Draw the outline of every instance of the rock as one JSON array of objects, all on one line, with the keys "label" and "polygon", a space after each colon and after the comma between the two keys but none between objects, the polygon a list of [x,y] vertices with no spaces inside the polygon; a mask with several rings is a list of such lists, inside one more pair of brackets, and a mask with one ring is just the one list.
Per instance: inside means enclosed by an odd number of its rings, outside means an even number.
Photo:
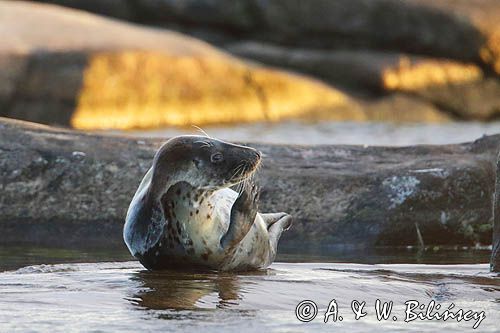
[{"label": "rock", "polygon": [[449,85],[458,85],[466,83],[481,81],[484,77],[482,69],[471,63],[463,63],[448,59],[438,59],[421,56],[390,52],[382,52],[367,50],[341,50],[297,49],[253,42],[241,42],[227,46],[227,50],[237,55],[272,65],[279,65],[319,77],[333,84],[338,83],[352,86],[361,85],[368,89],[383,91],[417,91],[430,87],[445,87]]},{"label": "rock", "polygon": [[[253,42],[240,42],[228,46],[227,49],[234,54],[268,64],[280,66],[316,76],[334,85],[339,85],[358,90],[362,87],[366,90],[382,93],[400,92],[413,95],[428,102],[433,104],[444,112],[450,113],[462,119],[474,119],[487,120],[497,117],[500,113],[500,79],[492,77],[486,77],[480,67],[472,63],[464,63],[448,59],[437,59],[423,56],[365,50],[320,50],[288,48]],[[418,112],[413,117],[418,119]]]},{"label": "rock", "polygon": [[[382,245],[417,245],[417,227],[426,245],[472,245],[478,243],[488,244],[491,240],[492,218],[491,200],[494,188],[495,161],[500,140],[498,135],[483,138],[471,143],[440,146],[420,146],[397,148],[349,146],[300,146],[251,144],[264,153],[264,165],[258,175],[262,187],[261,211],[288,211],[296,217],[295,225],[283,238],[283,245],[301,245],[312,242],[316,245],[363,247]],[[122,246],[121,231],[127,207],[143,175],[151,164],[154,153],[161,143],[160,139],[139,139],[116,136],[104,136],[42,126],[4,118],[0,120],[0,193],[0,234],[0,245],[21,243],[61,245],[92,244],[103,246]]]},{"label": "rock", "polygon": [[484,63],[490,65],[497,74],[500,74],[500,6],[497,0],[447,0],[443,1],[421,0],[413,0],[417,5],[421,4],[432,7],[451,13],[461,20],[467,22],[480,32],[482,38],[481,45],[478,51],[480,57]]},{"label": "rock", "polygon": [[[9,66],[0,70],[0,104],[0,115],[51,124],[68,125],[83,129],[126,128],[147,128],[159,126],[264,121],[276,121],[287,118],[323,115],[329,118],[354,120],[367,118],[360,107],[345,94],[320,82],[305,77],[244,62],[198,40],[169,31],[142,27],[56,6],[17,1],[13,2],[0,2],[0,65]],[[35,29],[32,22],[38,22]]]},{"label": "rock", "polygon": [[[253,42],[242,42],[227,46],[229,51],[239,56],[259,61],[268,64],[289,68],[319,77],[332,84],[344,86],[350,89],[359,89],[363,87],[367,90],[377,92],[401,92],[413,95],[428,102],[433,104],[444,112],[450,113],[462,119],[472,119],[487,120],[497,117],[500,113],[500,80],[493,77],[486,77],[480,67],[471,63],[464,63],[448,59],[438,59],[422,56],[364,50],[317,50],[288,48]],[[367,104],[372,109],[376,109],[373,105]]]},{"label": "rock", "polygon": [[[299,45],[309,44],[324,47],[355,46],[391,50],[399,50],[413,53],[424,54],[468,61],[481,59],[493,65],[500,59],[497,49],[499,40],[498,30],[500,26],[500,7],[497,0],[447,0],[443,1],[425,0],[377,0],[343,0],[339,1],[315,0],[305,2],[283,0],[281,1],[258,1],[265,23],[269,26],[269,30],[276,33],[281,39]],[[308,38],[312,39],[309,43]]]},{"label": "rock", "polygon": [[133,5],[127,0],[83,0],[85,1],[77,0],[46,0],[42,1],[34,0],[35,1],[49,3],[84,10],[102,15],[109,16],[125,20],[135,20],[135,15],[133,9]]},{"label": "rock", "polygon": [[493,226],[492,249],[491,262],[490,261],[491,271],[496,272],[500,272],[500,154],[497,162],[496,177],[496,182],[494,198],[493,203],[493,215],[494,219]]},{"label": "rock", "polygon": [[147,23],[153,21],[159,24],[172,21],[179,21],[183,23],[195,25],[220,26],[227,26],[237,30],[247,30],[255,28],[255,18],[251,16],[255,6],[251,1],[217,0],[159,0],[135,1],[136,15],[136,20],[142,22]]},{"label": "rock", "polygon": [[[218,30],[224,35],[231,33],[234,39],[248,38],[304,47],[337,48],[355,47],[402,51],[469,61],[476,61],[485,63],[500,74],[500,6],[497,0],[376,0],[311,0],[307,1],[293,0],[275,0],[271,1],[255,0],[129,0],[129,4],[133,4],[136,15],[134,20],[145,23],[170,26],[176,25],[185,31]],[[86,4],[87,0],[73,0],[71,5],[101,13],[100,5],[92,8]],[[69,0],[49,0],[63,4]]]},{"label": "rock", "polygon": [[410,122],[415,123],[419,122],[432,123],[442,123],[454,120],[454,118],[436,107],[432,104],[424,100],[408,95],[396,93],[378,98],[363,100],[361,102],[369,120],[378,122],[390,120],[394,122],[406,123]]},{"label": "rock", "polygon": [[382,74],[384,90],[388,92],[400,92],[414,96],[424,100],[445,112],[464,120],[491,120],[497,118],[500,114],[500,80],[495,77],[484,77],[480,69],[474,65],[466,64],[459,64],[445,60],[423,59],[412,59],[403,57],[399,66],[385,69]]},{"label": "rock", "polygon": [[14,94],[19,84],[19,79],[26,70],[27,62],[24,56],[14,54],[10,55],[0,54],[0,82],[3,82],[0,86],[0,113],[4,110],[8,110],[10,107],[9,103],[14,96]]},{"label": "rock", "polygon": [[316,76],[330,83],[345,85],[355,88],[360,86],[365,89],[380,91],[383,89],[383,73],[385,69],[393,67],[399,63],[399,55],[381,52],[350,50],[336,50],[302,49],[248,41],[225,45],[228,51],[239,56],[275,66],[280,66]]},{"label": "rock", "polygon": [[480,120],[484,121],[497,119],[500,115],[500,79],[490,77],[480,81],[464,83],[455,85],[448,85],[444,88],[432,86],[424,89],[414,90],[401,90],[419,97],[428,101],[443,110],[455,115],[461,119],[470,120]]}]

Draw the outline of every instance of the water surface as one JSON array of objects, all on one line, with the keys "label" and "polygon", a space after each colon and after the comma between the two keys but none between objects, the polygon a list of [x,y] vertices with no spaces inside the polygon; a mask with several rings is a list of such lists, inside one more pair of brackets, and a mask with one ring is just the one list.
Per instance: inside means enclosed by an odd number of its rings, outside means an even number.
[{"label": "water surface", "polygon": [[[455,307],[484,313],[486,317],[479,326],[479,332],[498,332],[497,322],[500,317],[500,279],[488,271],[488,264],[431,265],[427,264],[380,264],[376,265],[332,262],[277,262],[265,271],[234,274],[209,272],[147,272],[136,261],[99,262],[107,257],[116,260],[128,260],[127,256],[119,251],[115,253],[91,252],[38,252],[34,249],[28,250],[29,255],[12,255],[20,249],[2,249],[0,259],[11,258],[8,270],[0,273],[0,332],[139,332],[165,332],[202,330],[206,332],[301,332],[305,330],[362,332],[371,331],[410,331],[419,332],[452,331],[470,332],[475,321],[422,321],[404,322],[405,301],[414,300],[424,303],[434,300],[444,308],[454,303]],[[327,252],[316,253],[312,250],[303,258],[284,249],[280,260],[351,260],[346,253],[331,257]],[[295,314],[296,305],[303,300],[312,300],[318,305],[317,318],[307,323],[299,321]],[[365,256],[367,261],[411,261],[418,255],[413,251],[392,253],[382,249],[375,257]],[[377,321],[374,306],[377,298],[384,302],[394,301],[390,320]],[[323,323],[323,315],[332,298],[336,300],[342,321]],[[356,321],[350,307],[352,300],[365,301],[367,316]],[[470,256],[454,255],[468,262],[484,262],[486,251],[469,251]],[[23,260],[28,262],[72,261],[78,260],[98,262],[24,265]],[[419,256],[424,261],[439,261],[435,256],[436,250]],[[465,251],[445,252],[440,260],[448,256]],[[364,258],[358,254],[350,258]]]},{"label": "water surface", "polygon": [[[330,122],[326,121],[313,123],[296,121],[285,121],[280,123],[262,124],[243,124],[232,126],[208,126],[204,128],[209,135],[229,141],[234,141],[285,144],[305,144],[309,145],[324,144],[352,144],[367,145],[400,146],[423,144],[447,144],[473,141],[484,135],[500,134],[500,122],[453,122],[441,124],[414,123],[408,124],[404,123],[370,122]],[[180,129],[176,128],[166,128],[157,130],[123,132],[130,135],[149,137],[169,137],[186,134],[200,134],[198,130],[191,128]]]}]

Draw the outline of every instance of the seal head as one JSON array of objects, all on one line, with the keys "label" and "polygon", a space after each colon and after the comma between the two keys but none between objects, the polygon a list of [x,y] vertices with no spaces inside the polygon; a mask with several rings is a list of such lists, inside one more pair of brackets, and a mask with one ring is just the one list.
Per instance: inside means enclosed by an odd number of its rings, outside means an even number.
[{"label": "seal head", "polygon": [[154,189],[160,191],[174,180],[178,182],[185,181],[195,188],[206,189],[218,189],[231,186],[243,180],[251,174],[260,163],[261,154],[253,148],[231,144],[221,141],[198,136],[180,136],[170,140],[161,147],[154,158],[153,168]]}]

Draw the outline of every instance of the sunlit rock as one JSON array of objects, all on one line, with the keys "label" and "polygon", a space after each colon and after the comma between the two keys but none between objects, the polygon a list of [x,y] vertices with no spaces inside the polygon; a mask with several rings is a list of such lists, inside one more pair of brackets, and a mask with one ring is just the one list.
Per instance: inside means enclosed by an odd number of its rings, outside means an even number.
[{"label": "sunlit rock", "polygon": [[178,126],[251,122],[261,121],[270,122],[300,117],[316,117],[334,119],[364,120],[365,116],[361,109],[345,95],[320,83],[280,71],[254,66],[248,66],[233,59],[218,59],[214,57],[194,57],[188,56],[178,57],[148,52],[101,53],[92,55],[84,72],[82,88],[80,92],[75,113],[71,121],[73,127],[82,129],[109,128],[127,129],[132,128],[149,128],[170,125]]}]

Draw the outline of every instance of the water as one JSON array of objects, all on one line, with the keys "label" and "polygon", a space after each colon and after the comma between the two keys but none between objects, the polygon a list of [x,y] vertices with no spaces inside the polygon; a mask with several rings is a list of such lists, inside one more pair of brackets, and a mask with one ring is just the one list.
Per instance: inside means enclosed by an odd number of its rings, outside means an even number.
[{"label": "water", "polygon": [[[307,123],[296,121],[291,121],[272,124],[243,124],[235,126],[213,126],[204,128],[211,136],[230,141],[254,142],[284,144],[348,144],[396,146],[402,146],[420,144],[442,144],[459,143],[476,140],[482,136],[500,133],[500,122],[483,123],[479,122],[453,122],[442,124],[434,124],[416,123],[410,124],[369,122],[363,123],[355,122],[329,122]],[[200,132],[193,128],[180,129],[172,128],[166,128],[160,130],[124,132],[130,135],[149,137],[169,137],[185,134],[199,134]]]},{"label": "water", "polygon": [[[488,264],[431,265],[427,264],[379,264],[375,265],[327,262],[277,262],[266,271],[235,274],[188,272],[147,272],[135,261],[24,265],[35,262],[88,261],[105,260],[105,252],[98,251],[84,252],[74,251],[32,250],[19,254],[19,248],[0,250],[0,259],[6,270],[0,274],[0,332],[165,332],[202,330],[206,332],[300,332],[305,330],[362,332],[371,331],[412,331],[417,332],[454,331],[469,332],[476,321],[422,321],[404,322],[405,301],[416,300],[426,304],[433,299],[444,309],[454,302],[456,308],[484,312],[485,318],[480,324],[478,332],[498,332],[497,322],[500,317],[500,279],[488,271]],[[359,259],[369,261],[414,261],[417,256],[422,262],[436,261],[436,251],[421,255],[411,251],[390,255],[387,248],[374,257],[353,255]],[[309,323],[300,322],[295,315],[296,304],[304,300],[313,300],[318,306],[318,317]],[[303,258],[284,249],[280,260],[298,261],[337,260],[327,253],[318,254],[310,251]],[[394,302],[390,320],[378,322],[373,306],[377,299]],[[467,262],[486,262],[486,251],[467,251],[469,256],[444,251],[447,257],[463,258]],[[323,315],[332,298],[336,300],[342,321],[323,323]],[[366,301],[367,316],[356,321],[350,305],[353,300]],[[109,260],[129,260],[125,253],[119,251],[108,253]],[[349,256],[340,254],[340,258],[348,260]],[[5,266],[5,258],[11,258],[9,264]]]}]

